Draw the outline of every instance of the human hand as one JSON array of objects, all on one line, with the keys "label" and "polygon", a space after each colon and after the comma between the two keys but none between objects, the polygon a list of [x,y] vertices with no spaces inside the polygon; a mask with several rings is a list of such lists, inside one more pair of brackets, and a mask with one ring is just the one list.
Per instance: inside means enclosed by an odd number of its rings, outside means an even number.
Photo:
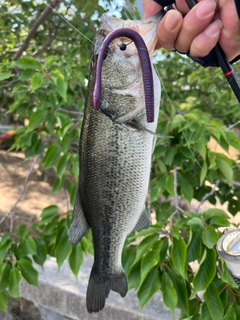
[{"label": "human hand", "polygon": [[[174,50],[185,53],[188,51],[191,57],[204,57],[212,50],[218,41],[226,55],[227,59],[230,61],[238,55],[240,54],[240,24],[235,5],[234,0],[199,0],[199,3],[190,10],[184,0],[176,0],[176,6],[177,10],[169,10],[159,24],[157,32],[158,34],[158,48],[163,47],[169,51]],[[163,8],[152,0],[143,0],[144,14],[145,12],[144,18],[147,18]],[[186,14],[183,19],[182,14]]]}]

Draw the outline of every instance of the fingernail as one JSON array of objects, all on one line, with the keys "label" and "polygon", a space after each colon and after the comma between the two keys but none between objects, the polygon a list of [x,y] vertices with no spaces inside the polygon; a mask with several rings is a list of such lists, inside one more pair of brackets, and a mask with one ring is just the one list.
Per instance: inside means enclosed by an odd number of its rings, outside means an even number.
[{"label": "fingernail", "polygon": [[214,37],[217,33],[218,34],[221,29],[223,25],[221,21],[220,20],[216,20],[206,29],[205,33],[210,37]]},{"label": "fingernail", "polygon": [[201,2],[198,9],[196,10],[196,14],[199,19],[202,19],[207,17],[212,14],[216,7],[216,2],[213,0],[206,0]]},{"label": "fingernail", "polygon": [[180,16],[178,11],[174,10],[172,10],[167,14],[166,15],[164,23],[164,27],[169,31],[173,31],[177,26],[179,22],[179,16]]}]

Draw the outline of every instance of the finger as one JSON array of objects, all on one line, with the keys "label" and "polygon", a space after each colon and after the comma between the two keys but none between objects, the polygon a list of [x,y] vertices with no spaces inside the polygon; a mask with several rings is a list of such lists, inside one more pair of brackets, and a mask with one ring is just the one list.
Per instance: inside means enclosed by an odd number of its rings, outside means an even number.
[{"label": "finger", "polygon": [[144,12],[144,19],[146,19],[151,16],[155,14],[161,10],[162,8],[161,6],[152,0],[142,0]]},{"label": "finger", "polygon": [[178,10],[183,14],[185,14],[190,10],[186,2],[186,0],[176,0],[175,5],[177,10]]},{"label": "finger", "polygon": [[175,44],[175,48],[180,52],[187,52],[190,48],[190,46],[194,38],[204,30],[210,23],[215,13],[216,6],[216,2],[213,0],[205,0],[201,1],[189,11],[187,15],[184,17],[182,26]]},{"label": "finger", "polygon": [[210,24],[204,31],[194,38],[193,42],[191,43],[190,52],[190,56],[193,57],[203,57],[209,54],[210,51],[214,48],[218,41],[220,34],[221,30],[223,26],[222,22],[220,20],[216,20]]},{"label": "finger", "polygon": [[174,45],[179,32],[181,28],[183,18],[182,17],[181,13],[176,10],[169,10],[159,24],[157,32],[158,38],[158,43],[157,48],[160,47],[164,47],[165,49],[170,51],[175,49]]}]

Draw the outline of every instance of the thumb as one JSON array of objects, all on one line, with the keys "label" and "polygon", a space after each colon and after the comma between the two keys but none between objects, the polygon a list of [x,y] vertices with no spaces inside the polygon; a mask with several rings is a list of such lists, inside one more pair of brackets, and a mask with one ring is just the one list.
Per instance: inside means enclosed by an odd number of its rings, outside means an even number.
[{"label": "thumb", "polygon": [[151,16],[155,14],[161,10],[162,8],[163,7],[157,4],[157,3],[152,0],[142,0],[144,12],[144,19],[146,19]]}]

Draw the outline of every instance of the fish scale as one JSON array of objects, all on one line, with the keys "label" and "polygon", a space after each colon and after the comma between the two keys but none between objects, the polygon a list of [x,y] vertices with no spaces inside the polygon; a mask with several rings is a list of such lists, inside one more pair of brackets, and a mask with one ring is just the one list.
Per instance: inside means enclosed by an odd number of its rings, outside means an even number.
[{"label": "fish scale", "polygon": [[[149,180],[151,165],[151,157],[155,142],[155,137],[146,130],[155,132],[160,101],[160,83],[154,71],[154,80],[155,100],[154,104],[155,120],[152,124],[147,122],[140,66],[137,51],[133,44],[127,46],[126,52],[119,49],[120,38],[113,40],[109,46],[109,51],[102,67],[102,89],[101,104],[98,110],[93,108],[93,91],[95,80],[96,61],[99,49],[105,36],[114,29],[122,27],[123,20],[103,15],[100,29],[95,38],[88,89],[80,140],[79,156],[80,160],[80,171],[79,184],[75,202],[69,235],[70,244],[76,245],[90,227],[92,231],[94,250],[94,261],[87,290],[87,308],[90,313],[100,311],[104,306],[110,290],[116,291],[122,296],[126,296],[128,288],[126,276],[121,263],[122,250],[126,237],[131,231],[146,228],[150,225],[150,219],[145,208],[145,202],[148,191]],[[148,47],[151,55],[156,43],[156,28],[159,20],[157,16],[144,21],[124,21],[124,26],[135,30],[137,26]],[[129,114],[133,117],[127,122],[118,121],[121,117]],[[140,124],[142,129],[135,128],[133,120]],[[126,76],[129,65],[131,72]],[[113,65],[117,66],[116,73]]]}]

